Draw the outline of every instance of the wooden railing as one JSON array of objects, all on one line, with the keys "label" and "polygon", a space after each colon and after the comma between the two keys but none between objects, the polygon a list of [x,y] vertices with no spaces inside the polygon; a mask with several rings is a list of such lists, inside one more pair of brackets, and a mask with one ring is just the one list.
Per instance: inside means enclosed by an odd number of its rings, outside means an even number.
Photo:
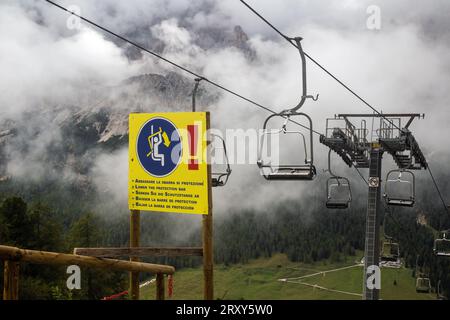
[{"label": "wooden railing", "polygon": [[174,257],[193,256],[197,256],[201,257],[203,254],[203,248],[199,247],[136,247],[132,248],[124,247],[118,248],[75,248],[73,252],[74,254],[95,257],[115,258],[124,257]]},{"label": "wooden railing", "polygon": [[83,267],[96,268],[109,270],[135,272],[144,272],[156,274],[157,281],[156,298],[160,300],[164,299],[164,275],[171,275],[176,271],[173,266],[146,263],[112,259],[100,258],[88,256],[60,253],[21,249],[16,247],[0,246],[0,259],[4,261],[4,281],[3,300],[18,300],[19,294],[19,282],[20,262],[26,262],[35,264],[56,265],[77,265]]}]

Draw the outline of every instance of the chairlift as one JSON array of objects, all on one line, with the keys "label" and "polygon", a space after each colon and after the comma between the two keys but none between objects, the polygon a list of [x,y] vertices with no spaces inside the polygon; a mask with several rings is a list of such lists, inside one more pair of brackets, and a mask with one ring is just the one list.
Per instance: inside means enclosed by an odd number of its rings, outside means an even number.
[{"label": "chairlift", "polygon": [[385,240],[383,241],[380,254],[380,260],[384,266],[391,267],[401,267],[400,256],[400,245],[394,239],[394,238],[386,234],[385,229],[386,231],[386,219],[388,215],[393,213],[386,206],[385,209],[386,211],[383,220],[383,235]]},{"label": "chairlift", "polygon": [[[214,139],[220,140],[222,146],[223,147],[219,148],[223,150],[225,165],[225,170],[219,170],[216,172],[212,169],[211,176],[212,178],[211,183],[212,187],[220,187],[225,186],[231,174],[231,170],[227,154],[226,145],[225,140],[220,136],[215,134],[211,134],[211,136]],[[204,78],[196,78],[194,88],[192,94],[192,112],[196,112],[196,97],[200,81],[204,80]],[[214,169],[216,168],[211,168]]]},{"label": "chairlift", "polygon": [[[410,171],[402,170],[392,170],[388,172],[385,185],[385,192],[384,196],[387,204],[393,206],[401,206],[412,207],[415,202],[415,178],[414,174]],[[410,178],[405,179],[405,176]]]},{"label": "chairlift", "polygon": [[[290,39],[295,41],[299,51],[302,62],[302,78],[303,94],[299,103],[296,107],[283,111],[280,113],[271,115],[265,120],[259,146],[257,164],[264,178],[268,180],[313,180],[316,175],[316,169],[313,162],[313,126],[311,118],[306,114],[298,111],[303,105],[307,98],[312,98],[315,102],[318,98],[318,95],[315,97],[307,95],[306,78],[306,59],[300,42],[302,38]],[[268,161],[264,161],[262,156],[266,138],[271,135],[290,135],[291,137],[298,136],[300,140],[300,144],[304,150],[304,163],[290,164],[281,163],[277,164]],[[299,130],[288,130],[287,125],[289,121],[295,121],[291,118],[300,119],[306,118],[308,124],[304,127],[308,130],[309,146],[309,153],[310,157],[308,160],[308,149],[305,135]],[[275,118],[281,118],[285,121],[280,129],[268,129],[268,123]]]},{"label": "chairlift", "polygon": [[398,260],[400,256],[399,244],[395,242],[391,239],[388,240],[383,242],[381,257],[381,261],[387,261],[385,262],[392,261],[398,261]]},{"label": "chairlift", "polygon": [[212,187],[220,187],[225,186],[231,173],[231,170],[227,154],[226,146],[225,141],[221,136],[215,134],[211,134],[212,137],[220,141],[222,146],[221,148],[215,148],[215,150],[220,149],[224,150],[223,151],[223,156],[224,154],[223,160],[225,161],[224,166],[225,164],[225,170],[219,170],[215,172],[214,171],[211,173],[212,177]]},{"label": "chairlift", "polygon": [[[257,164],[261,171],[261,172],[265,179],[270,180],[313,180],[316,174],[316,169],[313,163],[313,147],[312,124],[310,117],[305,114],[299,113],[286,115],[278,114],[272,115],[265,121],[261,138]],[[273,134],[294,135],[299,137],[305,152],[304,164],[301,163],[297,164],[279,164],[275,165],[270,162],[265,162],[262,158],[262,152],[264,148],[265,137]],[[306,139],[303,133],[298,130],[289,130],[285,127],[292,115],[298,116],[300,115],[306,117],[310,124],[310,159],[308,159],[308,149],[306,143]],[[282,117],[286,119],[281,129],[275,130],[267,129],[267,124],[273,117]]]},{"label": "chairlift", "polygon": [[416,292],[421,293],[429,293],[431,290],[431,282],[429,278],[423,275],[420,276],[416,278]]},{"label": "chairlift", "polygon": [[[416,262],[416,288],[416,292],[421,293],[429,293],[431,290],[431,282],[428,276],[423,273],[419,272],[418,266],[419,256],[420,255],[417,255]],[[423,264],[421,269],[422,270],[423,268]]]},{"label": "chairlift", "polygon": [[331,176],[327,180],[327,196],[326,207],[330,209],[348,209],[349,205],[352,200],[352,196],[351,191],[350,182],[347,178],[338,176],[333,173],[331,169],[331,148],[328,154],[328,171]]},{"label": "chairlift", "polygon": [[433,251],[436,256],[443,257],[450,257],[450,239],[447,238],[448,233],[450,233],[450,230],[448,230],[441,232],[442,234],[442,238],[436,239],[434,243]]}]

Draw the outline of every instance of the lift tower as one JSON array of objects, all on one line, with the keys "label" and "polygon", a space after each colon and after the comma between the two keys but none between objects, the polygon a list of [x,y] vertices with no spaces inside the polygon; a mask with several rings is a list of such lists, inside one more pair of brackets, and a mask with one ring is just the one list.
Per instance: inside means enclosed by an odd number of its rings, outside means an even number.
[{"label": "lift tower", "polygon": [[[367,281],[373,270],[373,266],[379,267],[380,245],[380,224],[382,156],[386,152],[391,155],[399,169],[412,170],[427,169],[427,162],[421,150],[409,128],[414,119],[423,117],[425,115],[413,113],[415,114],[339,114],[327,119],[325,135],[320,136],[320,142],[338,154],[349,167],[369,169],[367,210],[366,219],[365,246],[364,278],[363,285],[363,299],[368,300],[379,300],[379,288],[367,285]],[[367,129],[367,122],[371,120],[371,130]],[[406,120],[405,124],[401,123]]]}]

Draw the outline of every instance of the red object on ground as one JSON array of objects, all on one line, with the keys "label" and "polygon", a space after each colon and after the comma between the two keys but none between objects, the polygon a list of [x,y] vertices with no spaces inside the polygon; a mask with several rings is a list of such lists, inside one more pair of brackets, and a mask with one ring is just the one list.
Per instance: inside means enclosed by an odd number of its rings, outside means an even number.
[{"label": "red object on ground", "polygon": [[121,297],[125,295],[128,295],[128,291],[124,291],[107,297],[105,297],[100,300],[113,300]]}]

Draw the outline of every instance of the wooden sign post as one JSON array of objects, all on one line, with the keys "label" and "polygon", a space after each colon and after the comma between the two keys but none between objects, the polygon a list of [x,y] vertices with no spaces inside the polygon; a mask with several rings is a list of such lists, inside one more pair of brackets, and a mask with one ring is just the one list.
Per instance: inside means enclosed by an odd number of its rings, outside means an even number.
[{"label": "wooden sign post", "polygon": [[[130,219],[130,248],[134,248],[139,247],[140,243],[140,210],[131,210]],[[139,272],[130,272],[130,298],[133,300],[139,300]],[[139,257],[130,257],[130,261],[134,261],[136,262],[140,260]]]},{"label": "wooden sign post", "polygon": [[[202,222],[203,254],[203,262],[204,284],[204,300],[214,300],[213,268],[214,270],[213,259],[213,222],[212,187],[211,183],[212,179],[210,160],[209,157],[207,160],[208,164],[207,168],[208,172],[208,178],[210,183],[208,185],[208,197],[209,205],[208,214],[202,216]],[[208,131],[210,128],[210,118],[209,113],[207,113],[206,122],[206,127]]]},{"label": "wooden sign post", "polygon": [[203,262],[204,284],[204,300],[213,300],[214,298],[213,270],[213,226],[212,211],[208,215],[204,215],[203,218],[202,225],[203,229],[202,233],[203,237]]},{"label": "wooden sign post", "polygon": [[[207,150],[208,143],[207,134],[210,127],[210,112],[170,112],[168,113],[133,113],[129,115],[129,207],[131,211],[130,222],[130,243],[129,254],[131,261],[138,261],[139,257],[134,254],[140,251],[140,210],[148,211],[202,215],[202,247],[204,282],[204,299],[210,300],[214,299],[213,287],[213,230],[212,207],[212,178],[211,167]],[[130,299],[139,299],[139,273],[130,273]],[[164,275],[157,275],[157,283],[159,287],[157,298],[162,299],[164,295]],[[180,252],[186,255],[192,253],[192,248],[186,248],[186,254],[181,247]]]}]

